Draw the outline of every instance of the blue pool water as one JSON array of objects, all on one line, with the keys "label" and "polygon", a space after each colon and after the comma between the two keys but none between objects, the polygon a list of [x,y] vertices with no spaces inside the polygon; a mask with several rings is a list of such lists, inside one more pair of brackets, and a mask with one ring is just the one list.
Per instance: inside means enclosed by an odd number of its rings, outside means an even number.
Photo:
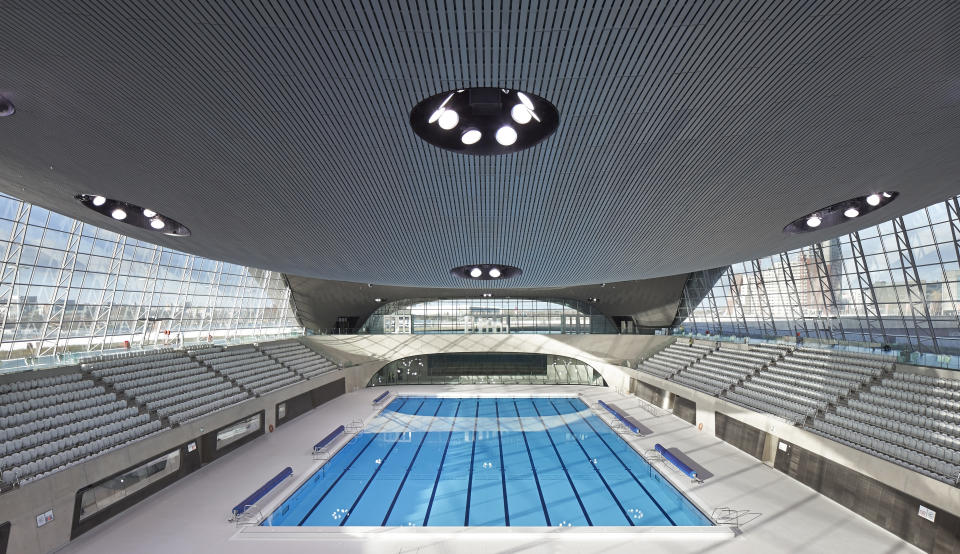
[{"label": "blue pool water", "polygon": [[712,525],[708,519],[577,398],[462,398],[398,397],[279,507],[262,525],[273,526],[680,526]]}]

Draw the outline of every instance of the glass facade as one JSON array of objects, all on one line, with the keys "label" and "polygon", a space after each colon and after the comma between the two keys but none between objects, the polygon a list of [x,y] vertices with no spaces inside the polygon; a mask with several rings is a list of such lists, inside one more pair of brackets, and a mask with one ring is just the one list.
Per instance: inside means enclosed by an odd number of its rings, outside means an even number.
[{"label": "glass facade", "polygon": [[960,267],[958,261],[960,230],[960,200],[956,197],[869,228],[795,250],[732,265],[721,272],[712,270],[693,274],[686,284],[678,320],[685,332],[762,337],[789,336],[888,345],[905,352],[939,355],[960,354]]},{"label": "glass facade", "polygon": [[0,361],[21,358],[52,358],[70,352],[84,352],[125,347],[137,348],[202,340],[232,339],[302,332],[289,301],[290,293],[281,274],[202,258],[147,243],[92,226],[0,194]]},{"label": "glass facade", "polygon": [[555,299],[537,300],[517,298],[481,298],[477,299],[432,299],[408,300],[386,303],[372,314],[361,328],[361,332],[379,334],[522,333],[557,334],[618,333],[617,329],[609,318],[595,310],[592,302]]},{"label": "glass facade", "polygon": [[512,353],[454,353],[450,354],[431,354],[404,358],[390,362],[373,375],[368,383],[368,387],[400,385],[437,384],[573,384],[602,386],[604,382],[601,375],[590,365],[572,358],[556,355]]}]

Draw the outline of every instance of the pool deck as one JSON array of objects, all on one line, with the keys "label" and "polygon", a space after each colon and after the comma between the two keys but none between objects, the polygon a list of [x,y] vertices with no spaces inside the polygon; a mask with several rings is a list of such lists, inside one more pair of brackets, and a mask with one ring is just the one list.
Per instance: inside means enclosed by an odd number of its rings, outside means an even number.
[{"label": "pool deck", "polygon": [[570,386],[407,386],[391,388],[391,392],[407,395],[494,396],[576,396],[579,392],[590,405],[600,399],[614,404],[652,433],[628,440],[640,453],[652,449],[656,442],[677,450],[711,474],[700,485],[660,462],[655,466],[705,512],[721,506],[746,511],[738,531],[728,528],[358,528],[266,528],[235,525],[227,521],[230,508],[285,466],[292,466],[295,474],[261,503],[266,514],[318,467],[311,454],[311,446],[337,426],[362,416],[367,421],[388,402],[375,407],[370,402],[385,389],[365,389],[342,396],[292,421],[194,473],[68,544],[60,553],[139,552],[189,552],[245,554],[268,552],[275,554],[310,552],[367,553],[398,552],[436,553],[553,552],[646,552],[695,553],[718,552],[819,552],[834,551],[879,553],[920,552],[915,547],[767,465],[672,415],[654,415],[640,406],[651,406],[633,397],[622,397],[610,388]]}]

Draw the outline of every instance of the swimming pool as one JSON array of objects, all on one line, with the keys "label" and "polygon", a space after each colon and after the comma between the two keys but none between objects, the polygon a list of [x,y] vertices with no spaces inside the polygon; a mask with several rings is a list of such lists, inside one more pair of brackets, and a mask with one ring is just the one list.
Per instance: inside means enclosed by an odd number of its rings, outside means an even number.
[{"label": "swimming pool", "polygon": [[466,398],[398,397],[261,523],[266,526],[704,526],[712,523],[578,398]]}]

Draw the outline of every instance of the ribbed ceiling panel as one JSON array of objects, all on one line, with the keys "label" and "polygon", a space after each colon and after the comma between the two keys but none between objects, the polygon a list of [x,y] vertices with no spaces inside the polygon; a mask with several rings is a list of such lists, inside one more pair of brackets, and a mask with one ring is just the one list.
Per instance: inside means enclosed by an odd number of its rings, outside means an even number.
[{"label": "ribbed ceiling panel", "polygon": [[[853,230],[855,224],[798,237],[784,236],[782,226],[806,212],[881,188],[904,192],[895,204],[859,221],[862,227],[926,205],[960,191],[960,5],[956,2],[777,2],[497,1],[161,2],[0,0],[0,92],[14,98],[18,112],[0,123],[0,191],[127,234],[212,258],[317,278],[421,287],[473,287],[447,271],[467,263],[505,263],[525,270],[503,287],[546,287],[631,280],[683,273],[761,256]],[[561,112],[560,128],[547,142],[515,155],[477,158],[440,150],[421,141],[408,126],[408,112],[421,98],[464,85],[527,89],[552,101]],[[139,232],[88,213],[71,199],[76,192],[94,192],[151,207],[188,225],[194,236],[182,241]]]}]

